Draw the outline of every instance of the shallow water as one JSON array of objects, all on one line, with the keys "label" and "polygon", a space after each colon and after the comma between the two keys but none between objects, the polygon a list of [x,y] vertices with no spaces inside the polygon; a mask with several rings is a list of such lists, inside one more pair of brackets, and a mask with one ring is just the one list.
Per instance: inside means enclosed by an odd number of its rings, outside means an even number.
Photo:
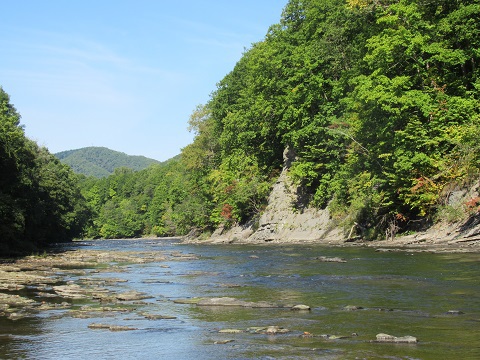
[{"label": "shallow water", "polygon": [[[128,280],[111,286],[113,290],[120,292],[132,289],[152,295],[144,304],[131,304],[137,311],[116,313],[111,317],[82,319],[69,316],[69,310],[54,310],[41,313],[35,317],[13,321],[0,318],[0,358],[5,359],[353,359],[479,359],[480,353],[480,254],[440,254],[397,252],[383,253],[361,248],[328,248],[317,246],[241,246],[183,245],[171,240],[106,240],[73,244],[78,247],[88,244],[94,250],[179,252],[199,255],[197,260],[174,259],[158,263],[136,264],[121,264],[110,272],[88,272],[90,278],[118,278]],[[286,304],[307,304],[313,309],[309,312],[295,312],[287,308],[273,309],[210,307],[174,303],[175,299],[198,297],[216,297],[227,296],[247,301],[264,301]],[[268,335],[246,332],[238,333],[218,333],[222,329],[245,329],[274,325],[291,330],[286,334]],[[413,335],[420,341],[416,344],[388,344],[372,342],[379,332],[399,336]],[[117,332],[89,329],[88,325],[95,322],[133,327],[139,330]],[[147,320],[142,312],[172,316],[177,319]],[[320,262],[315,257],[343,257],[347,263]],[[363,308],[355,311],[343,310],[348,304]],[[74,281],[81,277],[73,272],[68,279]],[[460,310],[460,315],[446,314],[450,310]],[[343,338],[327,338],[319,335],[331,335]],[[316,336],[302,337],[305,331]],[[226,340],[234,340],[225,344],[214,344]],[[85,305],[80,301],[74,301],[75,306]]]}]

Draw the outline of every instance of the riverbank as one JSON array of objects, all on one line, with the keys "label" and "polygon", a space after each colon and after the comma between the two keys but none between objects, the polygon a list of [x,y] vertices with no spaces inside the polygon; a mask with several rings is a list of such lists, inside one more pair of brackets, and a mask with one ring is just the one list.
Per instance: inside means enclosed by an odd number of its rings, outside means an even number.
[{"label": "riverbank", "polygon": [[480,211],[468,214],[464,205],[471,199],[480,198],[480,180],[470,187],[454,190],[448,197],[447,205],[452,209],[457,209],[463,214],[464,218],[455,222],[440,221],[426,230],[406,235],[385,236],[388,240],[374,241],[365,241],[361,236],[361,229],[355,227],[348,229],[342,228],[340,220],[333,220],[328,208],[324,209],[319,209],[307,206],[298,208],[299,189],[292,181],[288,175],[288,169],[286,166],[271,190],[266,208],[258,219],[242,225],[237,225],[227,229],[220,227],[207,239],[190,236],[184,238],[185,243],[236,244],[279,244],[283,245],[304,244],[315,244],[329,246],[360,246],[391,249],[407,249],[411,251],[448,252],[480,252]]},{"label": "riverbank", "polygon": [[364,247],[375,248],[381,251],[417,251],[438,253],[443,252],[459,253],[464,252],[480,252],[480,213],[464,221],[451,224],[445,223],[436,224],[425,231],[396,236],[387,240],[366,241],[359,237],[351,239],[345,236],[344,232],[338,228],[333,228],[328,231],[322,230],[318,231],[319,236],[315,237],[314,230],[309,230],[309,236],[303,239],[296,236],[289,236],[288,232],[283,231],[283,236],[278,236],[272,231],[273,236],[266,238],[258,236],[253,236],[254,232],[247,227],[236,227],[224,232],[218,231],[207,239],[187,237],[183,238],[183,243],[208,244],[252,244],[259,245],[263,244],[280,245],[300,245],[311,244],[340,247]]}]

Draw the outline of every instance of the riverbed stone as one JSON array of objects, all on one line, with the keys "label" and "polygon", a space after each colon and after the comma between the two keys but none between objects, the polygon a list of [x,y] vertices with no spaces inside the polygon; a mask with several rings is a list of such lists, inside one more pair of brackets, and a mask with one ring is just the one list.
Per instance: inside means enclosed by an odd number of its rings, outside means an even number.
[{"label": "riverbed stone", "polygon": [[321,262],[325,262],[340,263],[344,263],[348,262],[344,259],[339,257],[333,257],[319,256],[321,257],[316,257],[315,260],[317,260]]},{"label": "riverbed stone", "polygon": [[39,284],[52,284],[58,282],[59,278],[52,273],[48,277],[45,272],[27,271],[21,271],[20,268],[17,272],[13,271],[9,271],[15,269],[11,266],[6,272],[4,267],[0,271],[0,290],[5,290],[14,291],[23,289],[27,286],[33,286]]},{"label": "riverbed stone", "polygon": [[192,298],[187,298],[175,299],[172,301],[176,304],[196,304],[202,300],[206,299],[204,298],[199,297],[196,297]]},{"label": "riverbed stone", "polygon": [[113,325],[109,327],[110,332],[111,331],[128,331],[139,330],[136,328],[127,326],[119,325]]},{"label": "riverbed stone", "polygon": [[126,292],[118,294],[115,296],[117,300],[124,301],[133,301],[145,299],[152,298],[152,296],[145,294],[147,293],[140,292],[133,290],[131,290]]},{"label": "riverbed stone", "polygon": [[170,320],[177,319],[177,317],[175,316],[164,315],[158,314],[140,313],[143,317],[149,320]]},{"label": "riverbed stone", "polygon": [[412,344],[418,342],[417,338],[412,336],[406,336],[398,337],[383,333],[380,333],[376,335],[376,340],[377,342],[396,343],[408,343]]},{"label": "riverbed stone", "polygon": [[31,305],[36,303],[37,302],[33,300],[19,295],[0,293],[0,304],[5,305],[9,307],[23,307],[27,305]]},{"label": "riverbed stone", "polygon": [[98,323],[92,323],[88,325],[88,328],[93,329],[104,329],[112,331],[129,331],[138,330],[137,328],[120,325],[114,325]]},{"label": "riverbed stone", "polygon": [[276,326],[271,326],[267,327],[263,333],[264,333],[268,335],[284,334],[290,332],[290,330],[282,327]]},{"label": "riverbed stone", "polygon": [[75,299],[83,299],[88,298],[86,289],[77,284],[69,284],[65,285],[62,285],[54,286],[53,289],[55,293],[62,297],[66,298]]},{"label": "riverbed stone", "polygon": [[465,313],[459,310],[449,310],[445,313],[448,315],[461,315]]},{"label": "riverbed stone", "polygon": [[251,302],[240,300],[230,297],[217,297],[215,298],[205,298],[197,302],[197,306],[225,306],[253,308],[281,308],[285,306],[262,301],[258,302]]},{"label": "riverbed stone", "polygon": [[244,331],[245,330],[237,329],[223,329],[218,331],[220,332],[218,333],[227,333],[232,334],[243,333]]},{"label": "riverbed stone", "polygon": [[22,319],[28,316],[28,315],[24,313],[12,312],[13,313],[8,313],[6,317],[10,320],[15,321]]},{"label": "riverbed stone", "polygon": [[227,339],[225,340],[220,340],[214,341],[214,344],[225,344],[235,341],[232,339]]}]

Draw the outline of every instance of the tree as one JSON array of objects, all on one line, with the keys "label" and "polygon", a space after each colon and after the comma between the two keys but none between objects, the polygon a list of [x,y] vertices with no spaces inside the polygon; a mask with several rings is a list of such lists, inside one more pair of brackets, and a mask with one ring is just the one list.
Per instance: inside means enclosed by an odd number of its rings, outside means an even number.
[{"label": "tree", "polygon": [[62,164],[44,148],[40,148],[36,143],[26,138],[20,123],[20,116],[10,102],[9,96],[0,87],[0,170],[1,174],[0,181],[0,231],[2,235],[0,246],[1,253],[8,255],[32,251],[54,242],[70,240],[74,237],[81,236],[83,227],[89,215],[79,191],[74,174],[68,167]]}]

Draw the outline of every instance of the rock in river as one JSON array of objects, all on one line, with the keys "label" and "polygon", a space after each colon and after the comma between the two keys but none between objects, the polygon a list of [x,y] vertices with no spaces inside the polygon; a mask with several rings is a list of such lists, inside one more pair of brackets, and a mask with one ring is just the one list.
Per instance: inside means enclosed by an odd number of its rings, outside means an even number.
[{"label": "rock in river", "polygon": [[339,257],[331,257],[319,256],[321,257],[316,257],[315,260],[318,260],[322,262],[329,262],[340,263],[344,263],[348,262],[344,259]]},{"label": "rock in river", "polygon": [[133,290],[125,292],[116,295],[116,298],[121,301],[132,301],[146,299],[153,297],[144,293]]},{"label": "rock in river", "polygon": [[217,298],[205,298],[197,302],[197,306],[232,306],[254,308],[281,308],[285,306],[270,303],[262,301],[258,302],[249,302],[229,297],[219,297]]},{"label": "rock in river", "polygon": [[296,311],[309,311],[311,310],[310,306],[302,304],[297,304],[299,305],[293,305],[295,306],[291,307],[291,310]]},{"label": "rock in river", "polygon": [[88,328],[93,329],[107,329],[111,331],[128,331],[139,330],[136,328],[129,327],[127,326],[117,325],[113,325],[97,323],[93,323],[89,325],[88,324]]},{"label": "rock in river", "polygon": [[398,343],[416,343],[418,342],[416,337],[410,336],[397,337],[390,335],[382,333],[376,335],[376,340],[377,342]]}]

